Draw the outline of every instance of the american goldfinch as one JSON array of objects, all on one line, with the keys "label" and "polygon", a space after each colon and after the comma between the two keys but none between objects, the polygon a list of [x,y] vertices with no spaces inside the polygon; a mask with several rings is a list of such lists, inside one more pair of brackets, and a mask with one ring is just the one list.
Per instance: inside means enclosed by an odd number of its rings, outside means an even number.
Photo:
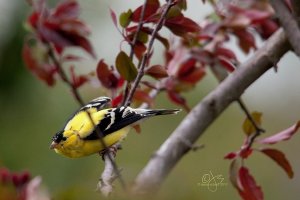
[{"label": "american goldfinch", "polygon": [[[72,158],[77,158],[86,156],[103,151],[105,147],[102,144],[95,129],[96,126],[103,136],[103,140],[108,148],[109,147],[120,142],[125,138],[131,127],[140,123],[143,119],[154,116],[159,115],[175,114],[181,110],[177,109],[136,109],[129,107],[122,106],[120,107],[103,109],[111,100],[109,97],[100,97],[93,100],[83,107],[78,110],[68,121],[62,130],[57,133],[53,136],[50,148],[55,150],[56,153]],[[88,114],[88,113],[90,113],[90,118]],[[92,118],[93,124],[91,121]]]}]

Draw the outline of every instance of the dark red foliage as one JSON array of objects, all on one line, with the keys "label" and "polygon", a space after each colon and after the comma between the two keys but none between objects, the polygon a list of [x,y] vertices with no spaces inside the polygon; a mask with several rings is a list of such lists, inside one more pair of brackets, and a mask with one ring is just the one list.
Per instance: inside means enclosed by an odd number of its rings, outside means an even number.
[{"label": "dark red foliage", "polygon": [[0,168],[0,184],[13,184],[16,188],[20,188],[27,184],[28,183],[30,179],[30,175],[29,172],[26,171],[19,173],[12,172],[5,168]]},{"label": "dark red foliage", "polygon": [[55,79],[54,75],[56,74],[57,70],[56,66],[55,66],[47,61],[47,59],[39,59],[37,54],[36,56],[37,51],[35,50],[34,52],[34,48],[36,49],[36,47],[31,47],[29,45],[26,41],[23,46],[22,55],[25,64],[28,69],[41,80],[47,83],[47,85],[52,86],[55,84]]},{"label": "dark red foliage", "polygon": [[117,107],[122,103],[123,99],[123,93],[120,93],[119,95],[112,99],[112,107]]},{"label": "dark red foliage", "polygon": [[276,162],[287,174],[290,177],[288,178],[293,178],[294,174],[293,170],[289,162],[285,156],[284,153],[276,149],[264,148],[265,149],[261,149],[260,151]]},{"label": "dark red foliage", "polygon": [[195,84],[203,78],[205,74],[205,71],[203,67],[201,66],[196,66],[197,62],[195,59],[189,59],[180,66],[178,73],[178,75],[177,75],[179,80],[185,82],[192,84]]},{"label": "dark red foliage", "polygon": [[252,33],[250,32],[246,29],[238,29],[234,31],[234,33],[237,37],[239,41],[239,45],[240,47],[244,52],[245,53],[249,53],[251,49],[251,48],[256,49],[255,39]]},{"label": "dark red foliage", "polygon": [[169,98],[170,98],[171,101],[181,106],[188,112],[190,111],[190,108],[189,108],[185,99],[185,98],[182,97],[179,93],[172,91],[168,91],[168,93],[167,93]]},{"label": "dark red foliage", "polygon": [[166,70],[163,66],[159,65],[154,65],[150,67],[146,70],[146,74],[158,79],[163,78],[169,77],[168,76],[168,74]]},{"label": "dark red foliage", "polygon": [[89,35],[90,31],[86,24],[79,19],[79,6],[77,2],[72,0],[66,0],[59,4],[53,9],[49,9],[43,0],[37,7],[37,3],[33,6],[34,10],[32,14],[28,17],[27,21],[35,30],[35,32],[41,41],[47,44],[53,44],[56,50],[59,54],[67,47],[75,46],[76,47],[80,47],[85,50],[91,55],[95,58],[95,54],[92,47],[90,43],[86,37]]},{"label": "dark red foliage", "polygon": [[[150,17],[151,17],[156,13],[160,6],[159,0],[147,0],[146,7],[145,9],[143,21],[148,21]],[[141,18],[142,8],[144,6],[139,6],[138,8],[133,11],[131,18],[133,22],[139,22],[140,18]]]},{"label": "dark red foliage", "polygon": [[70,70],[71,78],[71,82],[74,88],[78,88],[87,82],[88,80],[87,76],[81,75],[78,76],[75,74],[74,67],[71,67]]},{"label": "dark red foliage", "polygon": [[98,64],[97,66],[96,73],[97,71],[97,76],[102,85],[108,89],[115,89],[119,87],[119,79],[116,74],[112,68],[108,68],[110,67],[105,63],[103,59],[101,59]]},{"label": "dark red foliage", "polygon": [[257,185],[254,178],[251,175],[246,167],[241,167],[239,170],[238,176],[240,185],[239,192],[240,196],[245,200],[263,200],[263,193],[260,186]]},{"label": "dark red foliage", "polygon": [[200,27],[197,23],[190,19],[186,17],[184,17],[181,13],[181,15],[173,17],[167,19],[165,23],[165,26],[176,35],[181,36],[187,35],[185,34],[189,33],[195,33],[200,32],[201,28]]}]

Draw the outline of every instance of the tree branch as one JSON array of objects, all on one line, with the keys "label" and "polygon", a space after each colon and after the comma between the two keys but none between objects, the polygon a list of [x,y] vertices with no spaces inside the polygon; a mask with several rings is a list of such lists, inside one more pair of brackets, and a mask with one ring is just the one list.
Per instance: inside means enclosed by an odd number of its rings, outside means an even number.
[{"label": "tree branch", "polygon": [[[300,30],[297,22],[288,8],[284,1],[280,0],[271,0],[270,2],[274,9],[277,17],[278,17],[280,21],[282,26],[286,33],[288,39],[295,52],[299,57],[300,55],[300,43],[299,45],[300,37]],[[298,2],[297,6],[299,4]]]},{"label": "tree branch", "polygon": [[293,12],[294,17],[298,23],[299,27],[300,25],[300,1],[298,0],[291,0],[291,1]]},{"label": "tree branch", "polygon": [[166,141],[161,146],[156,152],[145,167],[136,178],[135,183],[132,189],[135,194],[155,192],[179,160],[190,150],[192,145],[187,144],[194,144],[197,139],[203,134],[206,129],[230,104],[238,99],[249,86],[276,63],[290,48],[282,28],[271,36],[260,49],[256,51],[254,55],[226,79],[214,90],[195,106]]},{"label": "tree branch", "polygon": [[170,8],[176,4],[172,1],[174,0],[168,0],[166,5],[161,15],[159,20],[156,25],[156,26],[153,31],[150,38],[151,38],[148,45],[147,50],[144,55],[142,59],[140,68],[139,69],[138,74],[134,81],[133,85],[129,92],[128,97],[123,97],[126,98],[125,105],[126,106],[131,104],[131,101],[136,90],[144,74],[144,70],[148,61],[149,56],[152,50],[153,45],[156,37],[156,35],[160,29],[161,29],[164,24],[165,20],[165,18]]},{"label": "tree branch", "polygon": [[[147,1],[148,0],[145,0],[143,5],[139,21],[138,26],[133,38],[132,42],[129,43],[130,47],[130,59],[133,60],[134,50],[136,44],[138,39],[138,36],[142,27],[143,23],[143,21],[146,9]],[[126,103],[127,98],[129,90],[130,90],[130,82],[127,82],[125,88],[124,95],[122,103],[122,105],[125,105]]]}]

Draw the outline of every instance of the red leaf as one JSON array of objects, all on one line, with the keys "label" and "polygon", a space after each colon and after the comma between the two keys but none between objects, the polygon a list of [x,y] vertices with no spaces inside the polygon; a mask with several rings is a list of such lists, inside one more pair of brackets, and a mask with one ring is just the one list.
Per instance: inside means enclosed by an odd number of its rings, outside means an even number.
[{"label": "red leaf", "polygon": [[117,17],[115,13],[111,8],[110,10],[110,14],[112,19],[115,26],[116,27],[118,27],[117,22]]},{"label": "red leaf", "polygon": [[177,73],[177,75],[179,78],[183,78],[189,75],[193,72],[196,67],[195,68],[196,63],[196,59],[189,59],[187,60],[181,64],[179,69]]},{"label": "red leaf", "polygon": [[[67,47],[74,46],[80,47],[87,51],[87,52],[95,58],[96,57],[92,47],[90,43],[86,38],[87,37],[80,35],[83,34],[87,34],[86,30],[81,30],[81,33],[79,30],[75,29],[67,29],[72,32],[67,32],[62,29],[61,28],[59,24],[49,23],[50,22],[46,22],[43,24],[39,24],[37,27],[38,32],[40,35],[43,41],[49,42],[54,44],[56,48],[56,49],[60,49],[62,50]],[[70,23],[72,24],[66,25],[68,24],[64,24],[64,28],[68,27],[66,26],[71,27],[73,22]]]},{"label": "red leaf", "polygon": [[240,185],[239,192],[240,196],[245,200],[263,200],[263,193],[260,186],[257,185],[254,178],[249,174],[249,170],[245,167],[241,167],[239,170],[239,181]]},{"label": "red leaf", "polygon": [[256,49],[255,39],[253,35],[248,31],[245,29],[237,29],[239,30],[235,30],[234,33],[238,38],[239,40],[239,45],[244,52],[245,53],[249,53],[250,49],[252,48]]},{"label": "red leaf", "polygon": [[88,39],[84,38],[86,37],[78,36],[79,35],[75,36],[75,34],[73,39],[75,46],[79,46],[85,50],[87,52],[94,58],[96,58],[96,56],[92,46]]},{"label": "red leaf", "polygon": [[224,57],[220,56],[218,56],[218,59],[221,65],[222,66],[229,72],[233,72],[235,69],[235,65],[228,59]]},{"label": "red leaf", "polygon": [[300,121],[297,122],[297,123],[290,127],[276,134],[266,138],[264,138],[258,141],[259,143],[266,144],[274,144],[281,141],[288,140],[297,132],[300,126]]},{"label": "red leaf", "polygon": [[198,32],[202,29],[200,27],[197,23],[190,19],[185,17],[182,15],[174,17],[173,17],[166,20],[165,25],[168,28],[172,31],[175,35],[182,36],[186,35],[186,33],[191,32]]},{"label": "red leaf", "polygon": [[19,176],[21,184],[22,185],[27,184],[25,183],[29,182],[30,178],[30,173],[27,171],[23,171],[25,172],[22,172]]},{"label": "red leaf", "polygon": [[109,89],[114,89],[118,87],[118,85],[119,81],[117,77],[111,69],[109,69],[108,65],[105,63],[103,59],[101,59],[98,64],[97,66],[96,73],[97,71],[97,76],[99,80],[103,86]]},{"label": "red leaf", "polygon": [[242,10],[242,13],[250,19],[252,24],[255,23],[260,23],[264,21],[270,17],[271,15],[271,13],[267,11],[263,11],[255,9],[244,9],[246,10]]},{"label": "red leaf", "polygon": [[178,73],[178,79],[185,82],[192,84],[195,84],[204,77],[205,73],[205,71],[203,67],[196,67],[196,60],[194,59],[189,59],[181,65],[179,70]]},{"label": "red leaf", "polygon": [[253,150],[252,148],[246,145],[244,145],[244,147],[243,145],[241,149],[238,153],[238,154],[241,158],[246,159],[247,158],[252,154]]},{"label": "red leaf", "polygon": [[134,53],[139,60],[141,60],[144,54],[147,49],[145,45],[146,44],[144,44],[140,42],[136,42],[135,46],[134,47]]},{"label": "red leaf", "polygon": [[39,61],[36,55],[33,54],[31,47],[30,48],[26,41],[23,46],[22,55],[23,59],[25,64],[28,69],[40,79],[46,82],[48,86],[52,86],[55,84],[55,80],[54,75],[57,71],[56,72],[56,67],[47,63],[42,62],[44,61]]},{"label": "red leaf", "polygon": [[136,90],[134,94],[133,99],[139,103],[147,103],[151,107],[153,103],[153,99],[150,97],[148,93],[142,90],[138,89],[139,90]]},{"label": "red leaf", "polygon": [[[146,8],[145,9],[143,21],[147,20],[149,17],[156,13],[160,6],[160,4],[158,0],[148,0],[146,4]],[[141,11],[142,13],[143,6],[139,6],[136,10],[134,10],[132,15],[131,17],[132,21],[137,22],[139,22],[141,15]]]},{"label": "red leaf", "polygon": [[196,67],[194,71],[187,76],[183,77],[180,78],[181,81],[187,82],[193,84],[195,84],[203,78],[206,73],[205,72],[204,68],[202,67],[197,67],[197,69]]},{"label": "red leaf", "polygon": [[231,152],[227,154],[227,156],[226,154],[224,158],[227,159],[231,160],[232,159],[233,159],[237,157],[237,153],[235,152]]},{"label": "red leaf", "polygon": [[165,68],[160,65],[154,65],[150,67],[150,69],[149,67],[145,73],[146,73],[146,74],[158,79],[161,78],[169,77],[168,76],[168,74]]},{"label": "red leaf", "polygon": [[78,88],[88,81],[88,78],[87,77],[82,75],[78,76],[76,76],[73,65],[70,69],[70,72],[72,81],[72,85],[76,88]]},{"label": "red leaf", "polygon": [[294,173],[291,166],[289,162],[285,156],[282,152],[276,149],[270,149],[264,148],[266,149],[261,149],[260,151],[269,157],[273,160],[281,167],[282,167],[289,177],[289,178],[293,178],[294,174]]},{"label": "red leaf", "polygon": [[178,93],[172,91],[168,91],[168,93],[167,93],[169,98],[175,103],[180,105],[181,106],[188,112],[190,111],[190,109],[187,104],[185,99]]},{"label": "red leaf", "polygon": [[61,3],[54,9],[53,16],[57,18],[71,19],[77,18],[79,15],[79,6],[77,2],[73,0],[68,0]]},{"label": "red leaf", "polygon": [[220,56],[227,57],[225,58],[229,59],[237,60],[235,53],[231,50],[230,49],[218,46],[217,47],[215,51],[215,55]]},{"label": "red leaf", "polygon": [[257,26],[258,31],[263,39],[268,39],[279,27],[279,25],[277,23],[270,19],[263,21],[262,23]]},{"label": "red leaf", "polygon": [[116,107],[120,106],[121,102],[122,104],[123,98],[123,93],[121,92],[118,96],[113,99],[112,100],[111,105],[112,103],[112,107]]},{"label": "red leaf", "polygon": [[9,170],[5,168],[0,168],[0,182],[1,184],[5,184],[9,182],[11,179],[11,174]]},{"label": "red leaf", "polygon": [[72,20],[64,20],[59,23],[57,28],[61,29],[59,30],[67,33],[64,34],[77,35],[84,37],[90,34],[90,30],[82,21],[76,20],[70,19]]}]

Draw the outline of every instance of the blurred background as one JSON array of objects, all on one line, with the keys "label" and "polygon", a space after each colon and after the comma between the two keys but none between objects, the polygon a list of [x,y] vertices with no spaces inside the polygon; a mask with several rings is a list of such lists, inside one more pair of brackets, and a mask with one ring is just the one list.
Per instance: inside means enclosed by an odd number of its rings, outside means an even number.
[{"label": "blurred background", "polygon": [[[23,26],[25,19],[31,10],[25,1],[10,1],[0,0],[0,107],[1,111],[0,120],[0,166],[4,166],[13,171],[28,170],[34,176],[41,176],[45,187],[54,199],[99,199],[100,195],[95,192],[97,180],[103,169],[103,161],[96,155],[79,159],[68,159],[58,155],[49,149],[51,138],[64,125],[65,121],[78,107],[67,86],[58,81],[54,88],[50,88],[31,74],[24,66],[21,56],[22,45],[25,32]],[[245,117],[237,104],[232,104],[209,128],[199,140],[198,144],[204,144],[205,148],[195,152],[188,153],[176,166],[162,186],[158,197],[162,199],[239,199],[238,195],[229,182],[228,171],[230,162],[223,159],[224,155],[239,148],[243,141],[244,136],[241,127]],[[245,93],[243,97],[249,109],[263,112],[263,127],[268,135],[276,133],[292,125],[300,119],[300,67],[299,59],[291,53],[287,53],[278,65],[279,69],[278,73],[270,70],[251,86]],[[181,111],[180,115],[161,118],[157,117],[147,121],[142,126],[142,134],[136,134],[133,130],[123,143],[123,150],[119,151],[117,157],[117,164],[123,168],[122,174],[126,182],[130,185],[138,173],[145,165],[152,154],[172,132],[187,113]],[[259,153],[246,161],[251,173],[255,177],[257,182],[263,189],[266,199],[295,199],[299,195],[300,169],[300,161],[298,157],[300,136],[296,135],[293,139],[276,145],[277,148],[285,152],[295,172],[295,177],[290,181],[285,172],[272,161]],[[82,8],[82,17],[90,26],[92,30],[91,41],[96,50],[98,59],[103,58],[109,63],[114,63],[114,59],[118,52],[121,38],[110,17],[109,7],[118,14],[130,8],[135,8],[144,1],[138,0],[126,1],[126,5],[120,1],[98,0],[79,1]],[[191,108],[217,86],[217,82],[209,72],[195,89],[185,95]],[[211,11],[209,6],[202,5],[201,1],[188,1],[188,9],[186,14],[198,22]],[[226,186],[220,187],[215,192],[209,191],[207,187],[200,186],[202,177],[211,172],[215,175],[222,175],[225,179]],[[100,89],[87,85],[79,90],[86,101],[103,94]],[[158,96],[155,107],[160,108],[172,108],[177,107],[168,101],[165,94]],[[86,59],[79,68],[84,72],[94,70],[98,60]],[[164,61],[157,52],[154,59],[159,63]],[[238,54],[242,62],[247,56]],[[161,48],[160,44],[155,46],[158,53]],[[120,186],[116,180],[116,189],[120,191]],[[153,129],[159,125],[160,129]],[[235,49],[233,42],[231,47]],[[56,0],[50,3],[55,4]]]}]

